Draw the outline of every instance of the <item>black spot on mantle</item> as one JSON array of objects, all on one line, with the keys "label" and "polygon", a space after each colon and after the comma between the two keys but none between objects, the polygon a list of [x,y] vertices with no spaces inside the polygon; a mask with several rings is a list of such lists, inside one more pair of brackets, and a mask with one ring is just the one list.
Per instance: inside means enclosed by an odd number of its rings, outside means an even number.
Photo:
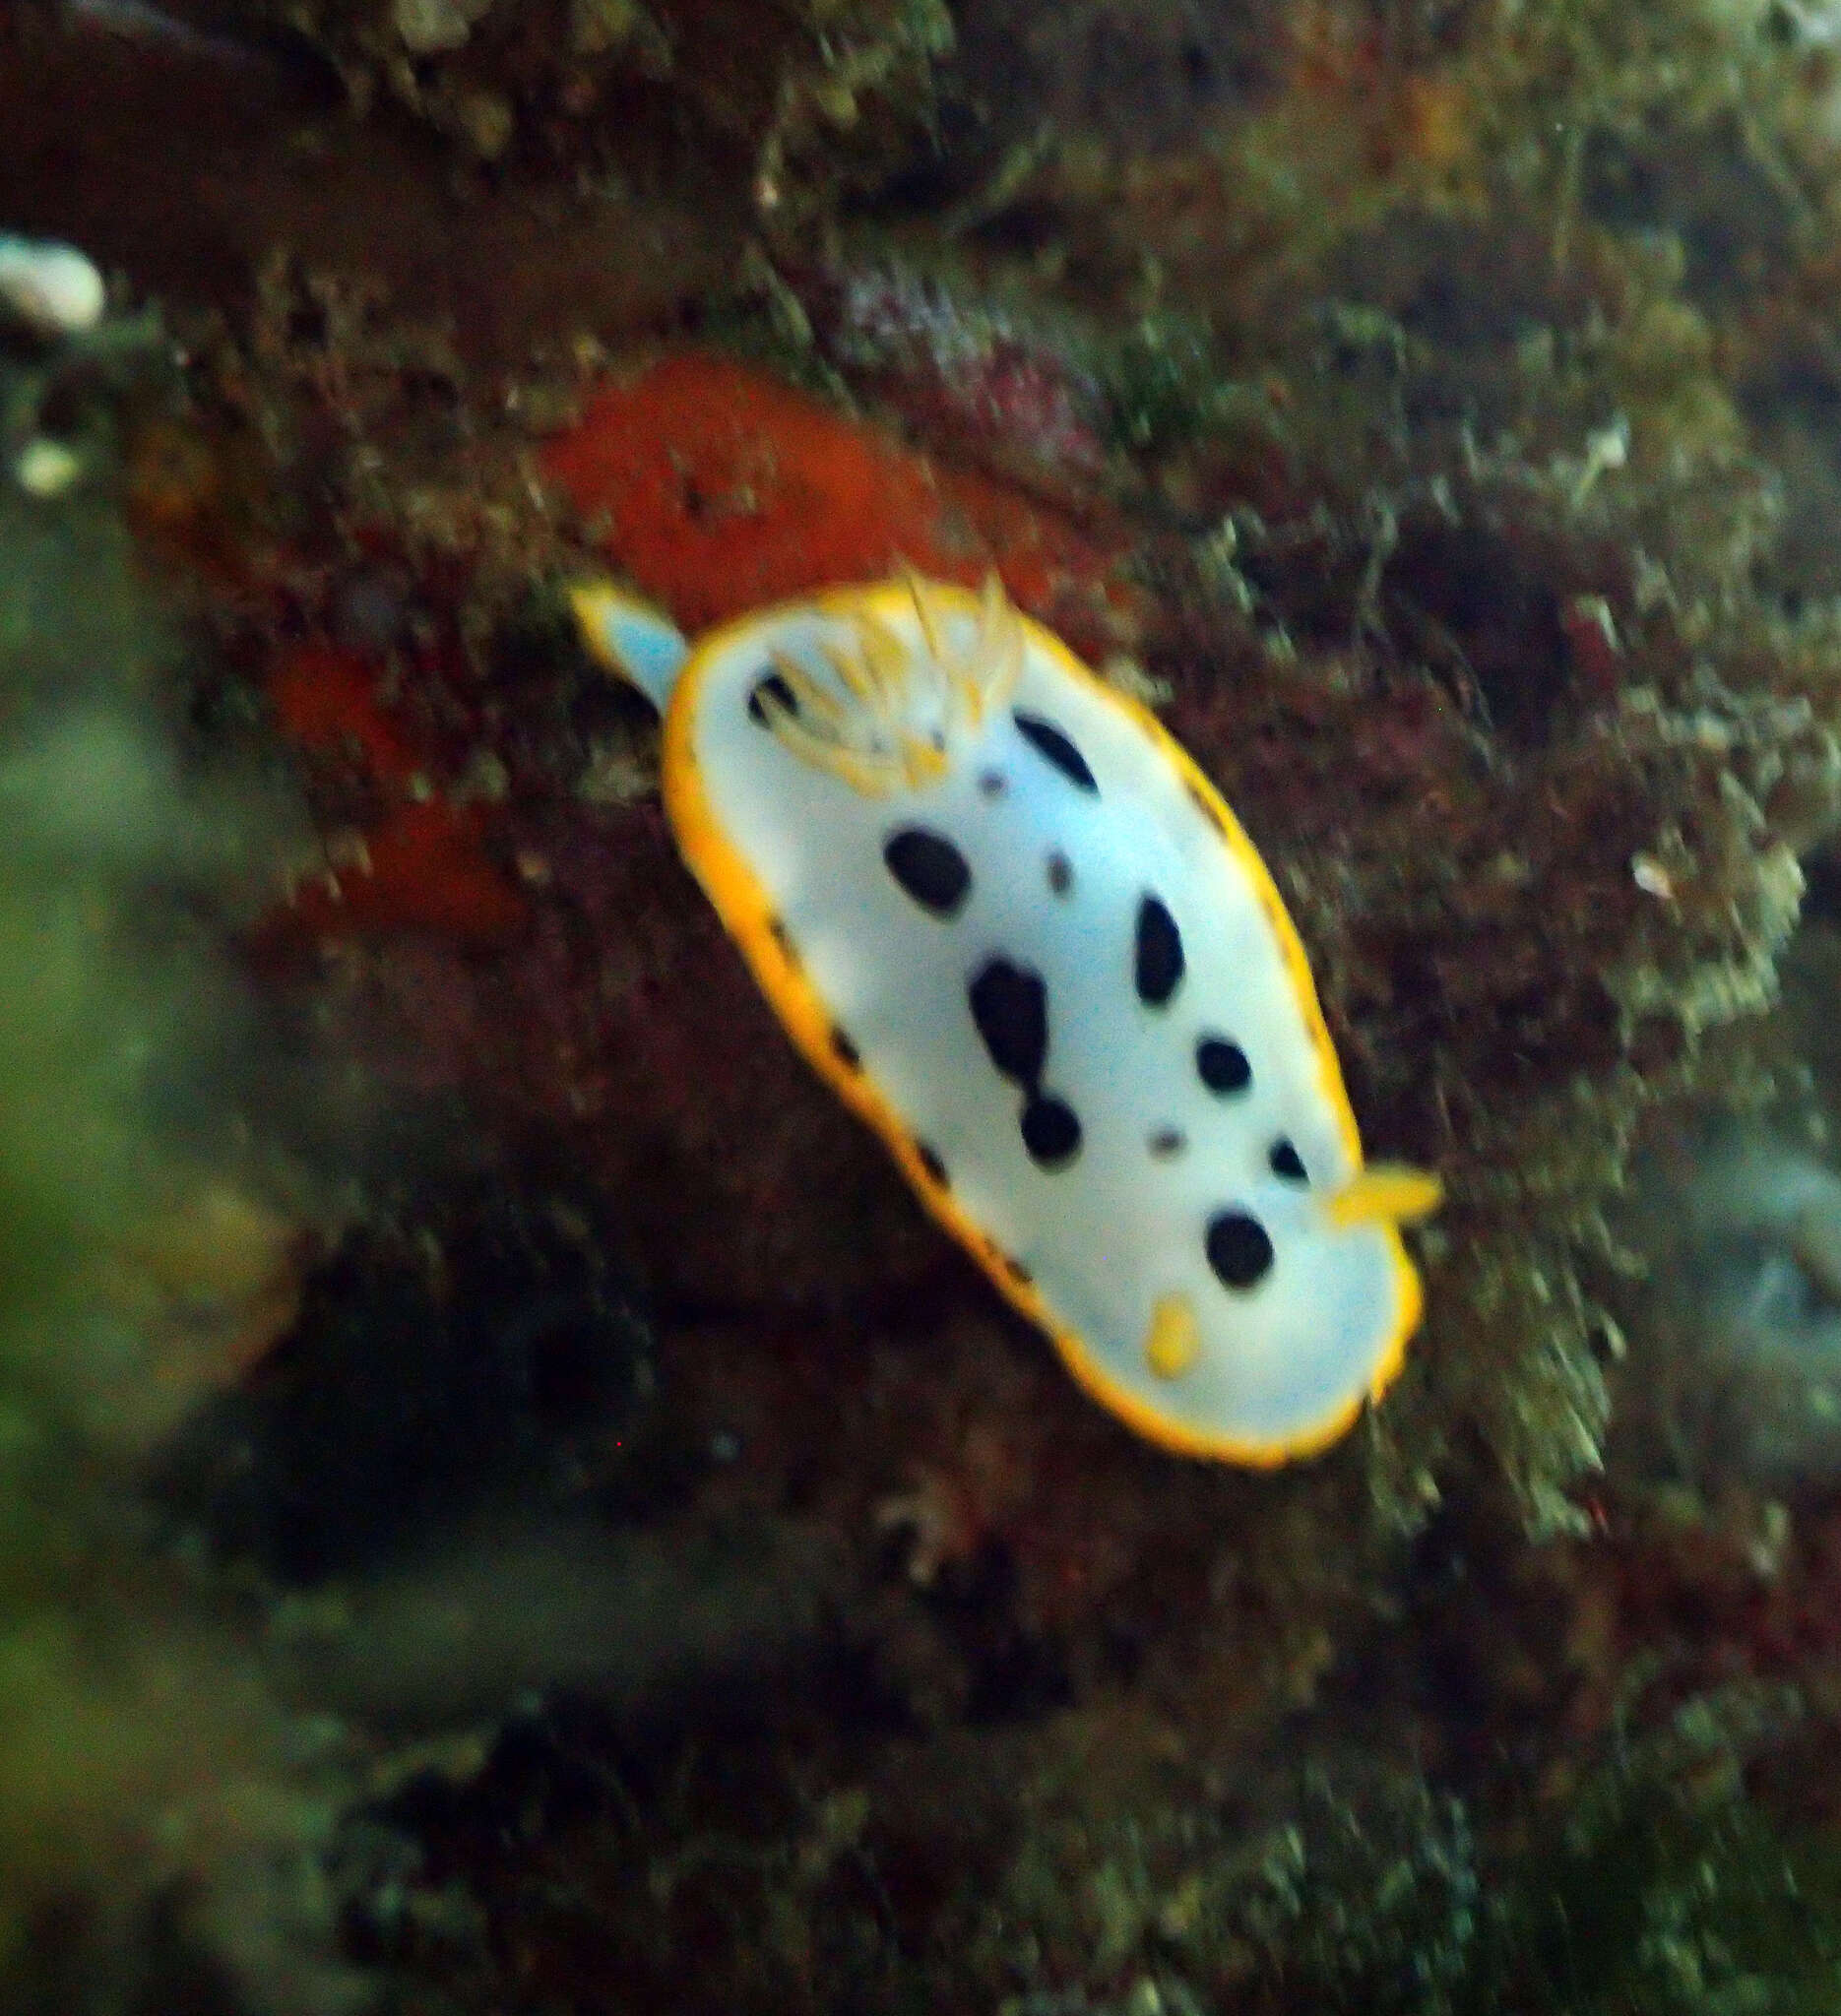
[{"label": "black spot on mantle", "polygon": [[1063,730],[1046,719],[1018,711],[1012,715],[1017,728],[1047,762],[1078,788],[1091,794],[1098,794],[1097,783],[1081,752]]},{"label": "black spot on mantle", "polygon": [[974,1023],[996,1071],[1031,1091],[1039,1084],[1046,1064],[1048,1039],[1047,989],[1041,976],[1001,957],[988,960],[974,976],[967,992]]},{"label": "black spot on mantle", "polygon": [[943,920],[953,918],[963,908],[973,883],[970,867],[961,851],[949,839],[929,829],[917,826],[899,829],[884,845],[884,861],[899,887],[920,908]]},{"label": "black spot on mantle", "polygon": [[1065,1167],[1079,1153],[1083,1130],[1077,1115],[1067,1103],[1052,1095],[1038,1095],[1029,1101],[1021,1116],[1021,1132],[1027,1152],[1038,1166],[1051,1170]]},{"label": "black spot on mantle", "polygon": [[1141,900],[1136,920],[1134,952],[1134,983],[1140,999],[1148,1006],[1160,1008],[1168,1004],[1181,982],[1186,965],[1180,932],[1172,914],[1158,896],[1149,893]]},{"label": "black spot on mantle", "polygon": [[1238,1209],[1220,1212],[1208,1224],[1205,1245],[1209,1265],[1224,1287],[1242,1293],[1257,1286],[1271,1268],[1274,1255],[1271,1239],[1256,1218]]},{"label": "black spot on mantle", "polygon": [[1239,1045],[1227,1039],[1212,1036],[1202,1038],[1196,1044],[1195,1058],[1198,1075],[1207,1089],[1218,1096],[1231,1096],[1246,1089],[1250,1084],[1252,1075],[1249,1062]]},{"label": "black spot on mantle", "polygon": [[795,717],[799,712],[795,695],[787,680],[778,672],[773,672],[756,682],[750,690],[747,703],[748,716],[758,726],[769,727],[771,724],[766,700],[770,698],[780,707]]}]

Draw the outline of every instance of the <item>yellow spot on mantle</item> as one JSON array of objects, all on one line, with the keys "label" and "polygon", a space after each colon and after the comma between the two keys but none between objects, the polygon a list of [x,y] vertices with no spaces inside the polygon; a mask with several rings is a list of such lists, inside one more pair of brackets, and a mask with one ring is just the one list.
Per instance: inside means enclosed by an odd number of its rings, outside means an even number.
[{"label": "yellow spot on mantle", "polygon": [[1161,1297],[1154,1308],[1144,1345],[1146,1360],[1153,1374],[1172,1381],[1190,1369],[1199,1351],[1199,1327],[1193,1306],[1186,1296],[1172,1294]]}]

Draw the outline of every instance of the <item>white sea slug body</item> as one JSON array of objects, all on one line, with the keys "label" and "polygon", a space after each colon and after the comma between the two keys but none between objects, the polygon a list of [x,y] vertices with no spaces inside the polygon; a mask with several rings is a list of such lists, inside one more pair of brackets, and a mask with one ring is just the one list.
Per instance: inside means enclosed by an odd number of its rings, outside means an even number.
[{"label": "white sea slug body", "polygon": [[105,305],[105,287],[95,265],[76,247],[50,241],[35,241],[0,231],[0,318],[16,321],[40,337],[51,339],[81,334],[99,322]]},{"label": "white sea slug body", "polygon": [[884,1140],[923,1202],[1053,1341],[1080,1384],[1142,1433],[1177,1452],[1264,1466],[1315,1451],[1339,1436],[1393,1376],[1421,1311],[1421,1290],[1397,1226],[1436,1205],[1436,1179],[1408,1169],[1364,1168],[1360,1141],[1300,942],[1263,863],[1209,782],[1152,715],[1109,687],[1000,596],[909,580],[832,592],[738,620],[688,646],[662,619],[612,588],[581,589],[574,601],[590,644],[664,709],[664,795],[681,849],[799,1049]]}]

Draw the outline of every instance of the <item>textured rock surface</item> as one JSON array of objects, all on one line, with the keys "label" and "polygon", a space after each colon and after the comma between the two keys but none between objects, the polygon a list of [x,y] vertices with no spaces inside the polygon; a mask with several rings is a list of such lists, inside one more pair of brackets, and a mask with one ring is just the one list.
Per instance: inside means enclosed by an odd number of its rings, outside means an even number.
[{"label": "textured rock surface", "polygon": [[[172,1451],[163,1499],[214,1601],[239,1592],[287,1685],[364,1733],[464,1723],[463,1739],[347,1832],[339,1870],[354,1951],[465,2008],[809,2008],[1617,2010],[1824,2006],[1821,1943],[1799,1932],[1783,1868],[1832,1922],[1836,1545],[1823,1479],[1716,1478],[1633,1438],[1601,1475],[1612,1393],[1697,1375],[1638,1286],[1619,1200],[1636,1144],[1695,1140],[1687,1100],[1819,1122],[1830,1106],[1823,1015],[1768,1016],[1807,872],[1825,903],[1840,789],[1834,108],[1830,54],[1807,19],[1699,8],[1217,9],[965,1],[952,55],[931,8],[348,4],[303,10],[304,40],[253,43],[251,10],[186,11],[188,40],[12,22],[25,231],[69,234],[164,304],[177,354],[147,384],[99,357],[0,419],[120,463],[119,521],[218,646],[190,709],[200,735],[269,733],[299,770],[319,845],[245,948],[259,995],[334,1062],[285,1132],[341,1185],[343,1231],[278,1351]],[[1298,915],[1371,1150],[1438,1166],[1451,1201],[1423,1238],[1429,1318],[1386,1406],[1319,1464],[1256,1479],[1167,1460],[1084,1401],[794,1058],[673,852],[653,791],[654,727],[576,652],[558,589],[582,569],[621,568],[690,624],[903,556],[1010,590],[1150,696],[1237,806]],[[200,117],[144,166],[128,142],[151,98],[186,91]],[[618,1658],[583,1655],[554,1618],[626,1608]],[[358,1657],[413,1634],[418,1602],[441,1607],[436,1656]],[[516,1590],[532,1660],[491,1630]],[[1737,1923],[1697,1868],[1755,1901]]]}]

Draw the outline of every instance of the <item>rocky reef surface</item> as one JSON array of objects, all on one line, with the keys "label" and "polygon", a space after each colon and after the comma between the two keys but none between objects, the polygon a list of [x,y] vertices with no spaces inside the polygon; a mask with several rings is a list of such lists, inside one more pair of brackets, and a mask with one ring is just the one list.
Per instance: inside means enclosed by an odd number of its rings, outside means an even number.
[{"label": "rocky reef surface", "polygon": [[[0,2009],[1287,2011],[1823,2011],[1837,2000],[1841,1218],[1833,1012],[1841,794],[1841,285],[1838,29],[1818,7],[1289,4],[352,0],[148,7],[92,0],[0,21],[6,230],[78,243],[109,281],[94,318],[0,311],[0,995],[9,1006],[0,1323]],[[1418,1238],[1428,1314],[1396,1389],[1323,1459],[1264,1477],[1171,1459],[1090,1405],[795,1057],[675,854],[656,796],[657,729],[575,642],[567,585],[611,573],[692,627],[903,562],[1008,593],[1155,706],[1235,804],[1300,922],[1369,1151],[1438,1168],[1448,1205]]]}]

